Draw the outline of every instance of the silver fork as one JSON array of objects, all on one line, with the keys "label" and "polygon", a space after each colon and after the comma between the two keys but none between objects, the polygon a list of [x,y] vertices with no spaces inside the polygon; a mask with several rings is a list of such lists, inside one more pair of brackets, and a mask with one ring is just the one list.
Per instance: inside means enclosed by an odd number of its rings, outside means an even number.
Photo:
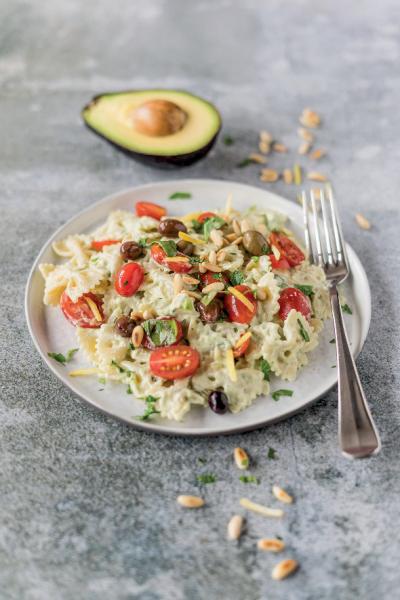
[{"label": "silver fork", "polygon": [[349,265],[339,219],[330,185],[326,191],[318,189],[323,218],[319,217],[315,191],[310,191],[310,203],[304,190],[301,194],[304,222],[305,240],[310,262],[322,267],[327,278],[336,340],[337,366],[338,370],[338,427],[340,448],[345,457],[359,458],[377,454],[381,447],[379,435],[371,415],[350,348],[346,333],[337,289],[337,285],[343,282],[349,274]]}]

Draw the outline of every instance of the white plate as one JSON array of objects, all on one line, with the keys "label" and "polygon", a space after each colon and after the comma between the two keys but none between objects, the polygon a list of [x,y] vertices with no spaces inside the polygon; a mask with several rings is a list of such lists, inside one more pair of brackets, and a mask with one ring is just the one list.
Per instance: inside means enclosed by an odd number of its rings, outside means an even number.
[{"label": "white plate", "polygon": [[[285,397],[276,402],[270,397],[259,397],[250,408],[238,414],[217,415],[210,410],[196,407],[180,423],[154,418],[145,423],[134,418],[143,413],[143,403],[126,394],[126,386],[115,383],[100,385],[95,377],[69,378],[68,370],[88,366],[78,352],[70,366],[63,366],[48,358],[47,353],[51,351],[62,352],[77,346],[74,330],[57,309],[45,307],[42,302],[44,283],[38,269],[39,263],[57,261],[51,247],[52,242],[74,233],[82,233],[92,229],[105,219],[111,210],[122,209],[131,210],[138,199],[156,202],[168,207],[169,212],[178,215],[198,210],[210,210],[224,206],[228,193],[232,193],[234,207],[241,210],[253,204],[285,213],[291,218],[289,225],[302,240],[302,219],[300,207],[294,203],[262,189],[227,181],[190,179],[155,183],[134,188],[114,194],[89,207],[66,223],[46,242],[34,264],[27,283],[25,304],[28,326],[37,349],[48,366],[66,386],[91,405],[138,428],[160,433],[197,436],[223,434],[245,431],[269,424],[293,414],[316,400],[328,391],[337,381],[335,347],[329,340],[333,337],[332,324],[327,322],[318,347],[310,356],[310,364],[304,368],[296,381],[291,384],[272,379],[272,390],[283,387],[293,389],[293,397]],[[346,316],[346,324],[354,355],[359,353],[365,341],[370,323],[371,311],[370,290],[365,272],[358,257],[352,249],[348,247],[351,275],[346,282],[346,298],[353,311],[353,316]],[[168,196],[176,191],[186,191],[192,194],[191,200],[169,201]]]}]

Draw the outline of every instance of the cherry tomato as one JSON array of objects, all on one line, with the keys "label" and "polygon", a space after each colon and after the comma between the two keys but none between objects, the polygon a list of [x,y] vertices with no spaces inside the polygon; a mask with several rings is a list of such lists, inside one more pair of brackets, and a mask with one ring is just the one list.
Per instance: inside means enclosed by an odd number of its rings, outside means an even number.
[{"label": "cherry tomato", "polygon": [[239,347],[233,349],[233,355],[235,358],[239,358],[240,356],[244,355],[249,347],[251,339],[252,338],[249,338],[243,342]]},{"label": "cherry tomato", "polygon": [[228,279],[226,275],[222,273],[213,273],[212,271],[208,271],[205,273],[200,274],[200,280],[203,287],[207,286],[213,283],[220,282],[224,283],[224,285],[228,285]]},{"label": "cherry tomato", "polygon": [[148,202],[137,202],[135,206],[137,216],[141,217],[142,216],[148,216],[153,218],[159,220],[168,213],[165,208],[156,204]]},{"label": "cherry tomato", "polygon": [[185,345],[180,345],[163,348],[158,348],[152,351],[149,362],[150,370],[152,374],[167,380],[182,379],[193,375],[199,366],[200,362],[200,356],[197,350]]},{"label": "cherry tomato", "polygon": [[278,301],[280,307],[279,316],[282,320],[286,319],[290,311],[294,309],[302,314],[308,320],[311,316],[311,303],[308,297],[302,292],[296,288],[289,287],[282,290]]},{"label": "cherry tomato", "polygon": [[290,265],[287,259],[281,256],[278,261],[275,257],[273,253],[267,256],[269,257],[272,269],[286,270],[290,270]]},{"label": "cherry tomato", "polygon": [[126,297],[132,296],[139,288],[144,278],[144,271],[141,265],[135,262],[128,262],[120,268],[116,275],[116,278],[114,284],[115,289],[119,295]]},{"label": "cherry tomato", "polygon": [[224,296],[224,307],[228,314],[230,322],[234,322],[247,324],[251,321],[255,314],[257,309],[257,302],[248,286],[244,285],[238,285],[234,288],[239,291],[250,301],[253,306],[253,310],[252,311],[233,295],[229,293]]},{"label": "cherry tomato", "polygon": [[212,212],[203,212],[205,213],[201,213],[197,218],[197,221],[202,224],[205,220],[216,216],[216,214]]},{"label": "cherry tomato", "polygon": [[[83,328],[98,328],[104,323],[104,315],[102,307],[102,301],[100,297],[90,292],[83,295],[75,302],[72,301],[65,291],[64,291],[60,299],[60,307],[65,317],[75,326]],[[102,318],[102,321],[98,321],[94,315],[88,303],[86,302],[86,298],[91,299],[96,305]]]},{"label": "cherry tomato", "polygon": [[101,252],[103,250],[104,246],[112,246],[115,244],[120,244],[122,240],[93,240],[93,241],[90,245],[91,248],[97,252]]},{"label": "cherry tomato", "polygon": [[[156,320],[168,321],[166,320],[175,320],[177,327],[177,332],[176,339],[173,343],[168,345],[169,346],[177,345],[183,336],[183,331],[181,323],[173,317],[168,316],[166,317],[160,317]],[[143,346],[150,350],[152,350],[157,347],[154,344],[152,340],[148,337],[146,333],[145,333],[143,338],[142,345]],[[168,347],[164,344],[163,345],[164,347]]]},{"label": "cherry tomato", "polygon": [[277,248],[281,254],[281,258],[285,258],[288,262],[291,267],[297,266],[303,262],[305,258],[304,254],[301,250],[295,243],[282,233],[276,232],[272,232],[269,237],[269,243]]},{"label": "cherry tomato", "polygon": [[[161,246],[157,244],[152,244],[150,252],[152,257],[155,262],[161,265],[165,266],[170,270],[174,272],[181,273],[187,273],[193,268],[189,261],[183,262],[168,261],[168,258],[165,252]],[[186,256],[183,254],[178,254],[178,256]]]}]

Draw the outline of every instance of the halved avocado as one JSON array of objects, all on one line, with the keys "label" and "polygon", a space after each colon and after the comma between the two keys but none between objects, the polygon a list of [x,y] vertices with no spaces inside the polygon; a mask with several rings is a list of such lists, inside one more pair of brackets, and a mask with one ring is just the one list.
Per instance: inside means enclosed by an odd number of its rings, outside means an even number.
[{"label": "halved avocado", "polygon": [[138,161],[160,167],[183,166],[189,165],[204,157],[214,144],[221,127],[221,117],[216,108],[204,99],[184,91],[156,89],[158,90],[135,90],[97,95],[83,110],[82,115],[86,125],[96,133]]}]

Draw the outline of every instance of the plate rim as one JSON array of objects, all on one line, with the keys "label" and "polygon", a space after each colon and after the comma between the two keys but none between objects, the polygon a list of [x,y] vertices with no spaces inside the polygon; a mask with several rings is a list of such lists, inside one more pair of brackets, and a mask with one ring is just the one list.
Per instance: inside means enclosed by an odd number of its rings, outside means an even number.
[{"label": "plate rim", "polygon": [[[162,180],[125,188],[101,198],[75,214],[59,227],[54,232],[42,245],[30,269],[24,293],[24,306],[25,316],[29,332],[35,347],[45,364],[61,383],[73,392],[81,402],[111,418],[140,431],[170,436],[189,437],[213,437],[221,435],[232,435],[257,430],[294,416],[319,400],[337,385],[337,377],[325,390],[302,405],[276,417],[269,417],[264,421],[246,425],[231,426],[214,431],[192,428],[188,430],[176,429],[172,427],[167,429],[160,424],[143,423],[138,420],[130,420],[99,406],[83,391],[79,389],[59,371],[42,349],[34,332],[30,307],[30,296],[33,284],[33,280],[43,255],[47,249],[62,231],[76,220],[88,213],[93,211],[96,207],[107,203],[123,195],[134,192],[140,189],[147,189],[159,186],[177,184],[181,185],[218,184],[238,186],[263,192],[275,197],[280,201],[291,203],[293,202],[285,197],[258,186],[226,179],[200,178],[186,178],[180,179]],[[360,343],[354,354],[355,358],[359,355],[365,343],[370,327],[372,306],[370,285],[364,268],[357,254],[349,243],[345,242],[351,262],[357,263],[358,270],[363,279],[367,296],[364,303],[366,310],[365,318],[361,323]],[[293,208],[300,213],[301,209],[293,203]]]}]

